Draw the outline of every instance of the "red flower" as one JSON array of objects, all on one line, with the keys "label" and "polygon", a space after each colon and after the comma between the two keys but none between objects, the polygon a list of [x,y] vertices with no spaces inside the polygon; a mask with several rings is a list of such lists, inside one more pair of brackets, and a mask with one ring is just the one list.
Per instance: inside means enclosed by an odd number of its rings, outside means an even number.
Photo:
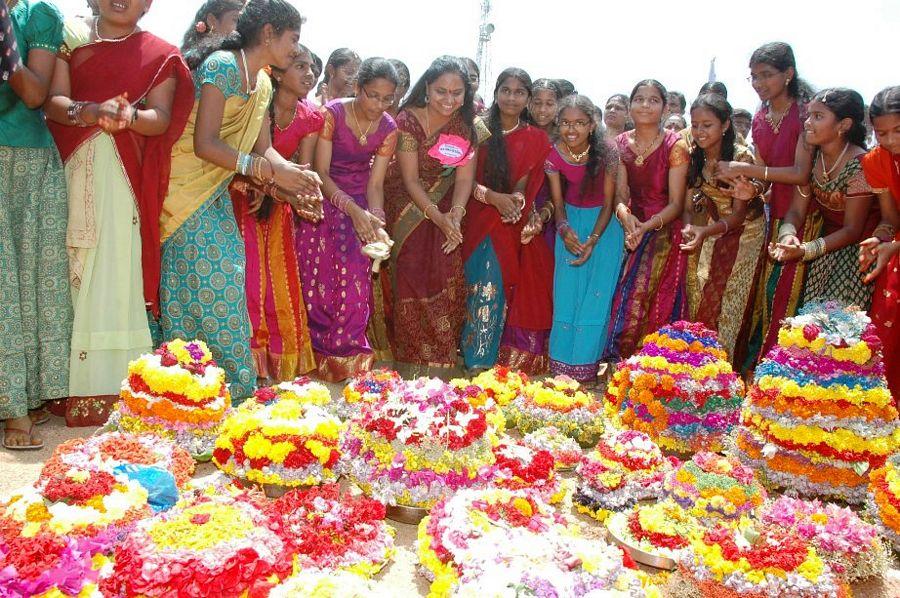
[{"label": "red flower", "polygon": [[806,341],[810,342],[814,341],[821,333],[821,329],[816,325],[812,324],[808,324],[803,327],[803,335]]}]

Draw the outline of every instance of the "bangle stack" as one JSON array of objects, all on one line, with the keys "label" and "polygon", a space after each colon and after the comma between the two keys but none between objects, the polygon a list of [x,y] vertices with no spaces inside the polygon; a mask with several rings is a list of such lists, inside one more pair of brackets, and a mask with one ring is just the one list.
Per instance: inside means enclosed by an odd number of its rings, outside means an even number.
[{"label": "bangle stack", "polygon": [[337,209],[346,214],[350,204],[354,203],[353,199],[351,196],[340,189],[338,189],[332,195],[329,200]]},{"label": "bangle stack", "polygon": [[[659,214],[657,214],[653,217],[659,219],[659,226],[654,229],[656,231],[660,231],[665,225],[665,224],[662,218]],[[652,222],[652,217],[651,220]]]},{"label": "bangle stack", "polygon": [[616,206],[615,213],[616,217],[619,222],[622,223],[622,218],[620,214],[619,207],[624,208],[626,216],[631,214],[630,208],[627,205],[623,204],[619,204]]},{"label": "bangle stack", "polygon": [[518,208],[520,212],[524,209],[526,202],[525,197],[523,193],[517,191],[511,195],[517,200],[518,204]]},{"label": "bangle stack", "polygon": [[553,208],[546,205],[543,205],[538,214],[540,219],[542,223],[548,223],[552,219],[553,213]]},{"label": "bangle stack", "polygon": [[873,230],[872,236],[873,236],[883,242],[890,242],[894,240],[895,232],[895,228],[891,225],[887,223],[881,223]]},{"label": "bangle stack", "polygon": [[558,234],[562,237],[566,230],[572,229],[567,219],[559,222],[557,226],[557,230]]},{"label": "bangle stack", "polygon": [[248,176],[251,174],[252,164],[252,155],[242,152],[238,152],[235,170],[238,173],[244,176]]},{"label": "bangle stack", "polygon": [[791,236],[796,236],[797,232],[796,227],[792,224],[786,222],[781,224],[778,231],[778,240],[780,243],[784,237]]},{"label": "bangle stack", "polygon": [[803,261],[808,262],[824,255],[826,247],[824,238],[820,237],[812,241],[804,243],[801,246],[804,251]]},{"label": "bangle stack", "polygon": [[486,194],[488,190],[485,186],[480,184],[476,184],[474,190],[473,195],[476,200],[481,203],[486,204],[488,203],[486,199]]},{"label": "bangle stack", "polygon": [[78,101],[72,101],[67,109],[67,118],[72,126],[87,127],[87,123],[83,120],[82,113],[88,102]]}]

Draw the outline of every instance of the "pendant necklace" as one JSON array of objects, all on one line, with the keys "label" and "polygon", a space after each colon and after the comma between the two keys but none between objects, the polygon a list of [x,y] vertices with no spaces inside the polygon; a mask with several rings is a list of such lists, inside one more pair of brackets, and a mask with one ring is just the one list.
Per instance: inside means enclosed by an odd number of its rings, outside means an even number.
[{"label": "pendant necklace", "polygon": [[831,168],[826,170],[826,166],[825,161],[824,152],[820,152],[821,161],[822,167],[822,174],[824,182],[828,183],[832,174],[837,167],[847,151],[849,147],[849,142],[847,142],[844,147],[841,153],[838,157],[833,164]]},{"label": "pendant necklace", "polygon": [[[635,164],[640,167],[643,166],[646,157],[649,152],[656,144],[662,135],[661,131],[657,136],[651,143],[651,144],[642,150],[636,153],[637,155],[635,160]],[[639,149],[636,133],[633,133],[633,140],[635,147],[635,149]]]},{"label": "pendant necklace", "polygon": [[360,132],[360,137],[359,135],[358,141],[361,146],[366,146],[368,139],[368,135],[375,121],[371,121],[368,126],[365,132],[363,132],[359,123],[355,110],[355,100],[351,100],[350,104],[353,117],[355,123],[358,131]]},{"label": "pendant necklace", "polygon": [[573,152],[570,146],[564,142],[568,154],[569,154],[573,161],[580,163],[588,154],[590,150],[590,144],[583,152],[577,153]]}]

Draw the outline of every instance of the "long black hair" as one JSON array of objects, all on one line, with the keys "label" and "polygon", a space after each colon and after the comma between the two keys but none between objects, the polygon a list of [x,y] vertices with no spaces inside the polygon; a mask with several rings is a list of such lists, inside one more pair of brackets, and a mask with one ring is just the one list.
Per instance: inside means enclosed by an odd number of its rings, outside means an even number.
[{"label": "long black hair", "polygon": [[900,85],[886,88],[880,91],[873,99],[869,108],[869,116],[873,123],[875,118],[882,116],[900,113]]},{"label": "long black hair", "polygon": [[213,52],[221,50],[238,50],[251,47],[261,42],[260,37],[263,28],[267,24],[271,25],[276,33],[280,34],[288,30],[299,30],[304,20],[295,7],[285,0],[249,0],[243,7],[238,17],[235,31],[223,38],[208,38],[202,41],[186,59],[190,68],[195,71]]},{"label": "long black hair", "polygon": [[[532,91],[532,81],[527,72],[520,68],[510,67],[501,72],[497,79],[494,91],[494,99],[486,118],[486,123],[491,133],[491,137],[487,141],[487,154],[485,178],[485,183],[488,188],[500,193],[508,193],[512,191],[512,184],[510,180],[509,164],[501,119],[501,115],[497,95],[503,83],[510,78],[517,79],[526,89],[530,98]],[[527,106],[520,117],[527,122]]]},{"label": "long black hair", "polygon": [[[691,105],[691,112],[696,109],[706,109],[713,113],[723,126],[727,124],[727,128],[722,139],[720,161],[732,161],[735,153],[736,133],[732,122],[733,110],[729,102],[720,93],[710,92],[697,97]],[[688,174],[688,187],[697,187],[702,181],[702,173],[706,159],[705,152],[694,139],[691,150],[690,163]]]},{"label": "long black hair", "polygon": [[825,89],[815,94],[811,101],[817,101],[823,103],[836,117],[838,121],[848,118],[853,122],[846,135],[847,141],[865,150],[866,144],[867,131],[865,125],[865,104],[861,95],[855,90],[837,87]]},{"label": "long black hair", "polygon": [[324,83],[329,83],[331,78],[328,67],[333,71],[347,64],[360,63],[360,57],[355,51],[349,48],[338,48],[331,53],[323,69],[324,75]]},{"label": "long black hair", "polygon": [[575,108],[583,112],[592,122],[593,128],[588,137],[589,152],[586,164],[586,174],[581,183],[580,193],[584,195],[594,190],[599,177],[610,164],[613,159],[612,151],[604,139],[601,127],[601,123],[597,121],[596,115],[599,111],[590,99],[586,96],[578,94],[573,94],[563,98],[559,105],[559,113],[568,108]]},{"label": "long black hair", "polygon": [[800,78],[793,50],[789,44],[782,42],[769,42],[759,47],[752,53],[749,63],[750,68],[758,64],[766,64],[775,68],[780,72],[786,72],[788,68],[793,68],[794,74],[787,85],[788,96],[802,103],[808,102],[813,94],[813,89],[806,81]]},{"label": "long black hair", "polygon": [[443,75],[448,73],[457,74],[462,80],[465,92],[462,105],[459,109],[460,116],[469,128],[469,143],[473,148],[477,143],[477,135],[474,124],[475,115],[474,98],[474,92],[468,77],[468,70],[460,58],[449,55],[444,55],[435,59],[412,88],[400,108],[402,110],[412,107],[424,108],[426,106],[427,86]]},{"label": "long black hair", "polygon": [[[209,35],[207,19],[208,15],[212,15],[218,19],[220,19],[227,13],[231,11],[240,11],[243,6],[243,0],[208,0],[201,5],[191,24],[185,33],[181,47],[182,53],[186,53],[193,50],[201,41]],[[198,24],[202,24],[206,29],[199,31],[197,29]]]}]

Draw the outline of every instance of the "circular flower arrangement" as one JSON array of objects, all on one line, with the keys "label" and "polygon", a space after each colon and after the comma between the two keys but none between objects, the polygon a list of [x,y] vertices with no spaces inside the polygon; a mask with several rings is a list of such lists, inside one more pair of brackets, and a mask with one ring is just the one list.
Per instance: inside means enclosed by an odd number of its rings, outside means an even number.
[{"label": "circular flower arrangement", "polygon": [[716,334],[700,324],[679,321],[645,337],[642,349],[618,366],[607,389],[607,399],[620,411],[622,421],[626,426],[648,434],[663,449],[687,453],[702,450],[721,451],[723,440],[739,422],[744,387],[738,375],[733,372],[726,353],[719,345]]},{"label": "circular flower arrangement", "polygon": [[378,595],[375,589],[369,581],[358,575],[340,570],[307,569],[299,571],[274,588],[268,598],[368,598]]},{"label": "circular flower arrangement", "polygon": [[56,447],[42,469],[39,482],[49,477],[60,475],[73,468],[78,469],[111,471],[116,465],[127,464],[154,466],[172,473],[178,486],[183,486],[194,474],[195,464],[189,453],[169,440],[151,435],[135,435],[117,432],[110,432],[82,439],[75,439],[64,442]]},{"label": "circular flower arrangement", "polygon": [[470,380],[455,380],[451,382],[454,386],[459,385],[463,386],[472,385],[479,387],[486,393],[487,397],[493,400],[499,407],[504,408],[522,394],[529,381],[526,374],[503,366],[496,366],[479,374]]},{"label": "circular flower arrangement", "polygon": [[201,341],[187,341],[176,339],[162,345],[155,353],[145,355],[129,363],[127,378],[123,381],[118,408],[111,415],[106,427],[137,434],[146,432],[173,440],[198,460],[208,460],[221,422],[230,408],[231,401],[225,380],[225,371],[216,365],[206,344]]},{"label": "circular flower arrangement", "polygon": [[503,442],[494,448],[494,452],[497,468],[497,476],[494,483],[497,487],[513,490],[532,490],[538,493],[543,500],[552,504],[560,502],[564,498],[565,492],[562,487],[560,478],[556,476],[553,457],[548,451],[537,450],[507,437]]},{"label": "circular flower arrangement", "polygon": [[675,581],[676,595],[710,598],[811,598],[846,596],[844,587],[810,544],[791,530],[744,520],[740,525],[721,525],[694,537],[689,548],[683,552],[678,575]]},{"label": "circular flower arrangement", "polygon": [[536,450],[546,450],[553,456],[555,468],[559,471],[573,470],[580,462],[583,456],[581,447],[575,440],[563,434],[556,427],[549,426],[534,431],[524,436],[522,443]]},{"label": "circular flower arrangement", "polygon": [[274,526],[259,507],[261,503],[257,497],[244,493],[230,492],[213,495],[200,493],[186,498],[168,511],[140,522],[116,549],[113,573],[101,582],[101,590],[109,596],[182,596],[186,597],[219,596],[266,595],[270,588],[290,573],[291,561],[285,550],[285,543],[270,526]]},{"label": "circular flower arrangement", "polygon": [[291,391],[273,392],[258,392],[239,407],[223,422],[213,453],[213,462],[227,474],[256,483],[288,487],[311,485],[337,480],[335,468],[340,458],[339,443],[341,422],[321,407],[323,396],[317,383],[294,385]]},{"label": "circular flower arrangement", "polygon": [[378,369],[360,373],[345,386],[341,395],[332,402],[332,410],[342,419],[348,419],[357,415],[363,407],[385,397],[386,393],[402,382],[401,376],[395,371],[387,369]]},{"label": "circular flower arrangement", "polygon": [[320,569],[344,569],[361,576],[371,577],[382,569],[394,553],[394,530],[385,523],[385,508],[383,504],[364,496],[342,495],[337,483],[323,486],[289,492],[275,501],[270,512],[279,524],[289,552],[295,556],[295,570]]},{"label": "circular flower arrangement", "polygon": [[631,508],[638,501],[663,497],[663,484],[665,477],[678,462],[674,457],[667,458],[647,435],[636,431],[628,430],[609,433],[602,438],[594,450],[585,455],[577,469],[579,484],[574,496],[574,502],[577,510],[602,522],[613,512]]},{"label": "circular flower arrangement", "polygon": [[689,544],[691,536],[699,529],[698,521],[672,500],[665,500],[659,503],[644,505],[635,505],[631,510],[612,514],[607,520],[607,527],[614,538],[626,546],[656,557],[661,557],[677,561],[683,551]]},{"label": "circular flower arrangement", "polygon": [[385,504],[429,508],[439,499],[460,489],[489,484],[495,476],[493,447],[498,441],[497,430],[489,423],[487,410],[472,405],[456,393],[453,388],[439,380],[423,378],[400,385],[352,420],[342,442],[342,450],[346,458],[349,475],[366,493]]},{"label": "circular flower arrangement", "polygon": [[596,443],[605,428],[602,402],[597,400],[593,394],[583,389],[578,382],[565,376],[558,376],[527,384],[523,393],[511,403],[508,409],[508,416],[524,435],[546,426],[554,426],[563,434],[574,439],[583,447],[589,447]]},{"label": "circular flower arrangement", "polygon": [[779,333],[778,343],[756,370],[737,440],[740,458],[760,472],[768,483],[807,496],[836,498],[855,505],[865,501],[868,481],[867,471],[883,466],[888,456],[900,448],[900,419],[885,381],[880,340],[868,316],[856,308],[845,308],[835,303],[806,305],[798,316],[786,319]]},{"label": "circular flower arrangement", "polygon": [[817,500],[807,501],[789,497],[783,497],[765,505],[758,515],[759,520],[774,527],[789,530],[813,546],[821,557],[839,577],[849,582],[855,582],[866,578],[883,575],[888,567],[889,558],[876,527],[863,521],[852,510],[833,504],[823,504]]},{"label": "circular flower arrangement", "polygon": [[887,460],[884,466],[871,472],[868,499],[868,507],[870,512],[876,516],[881,525],[882,532],[892,544],[895,550],[900,551],[900,454],[896,454]]},{"label": "circular flower arrangement", "polygon": [[753,513],[765,500],[767,496],[766,491],[757,480],[752,469],[743,465],[735,458],[722,456],[709,452],[700,452],[668,475],[665,481],[665,490],[669,495],[692,515],[705,521],[713,521],[717,519],[736,519]]}]

